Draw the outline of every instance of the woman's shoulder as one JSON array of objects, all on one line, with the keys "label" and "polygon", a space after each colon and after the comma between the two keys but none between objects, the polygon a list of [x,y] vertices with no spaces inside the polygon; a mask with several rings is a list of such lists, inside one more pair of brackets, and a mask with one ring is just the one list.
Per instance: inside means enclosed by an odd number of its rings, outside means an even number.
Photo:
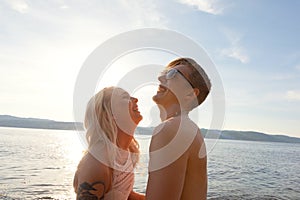
[{"label": "woman's shoulder", "polygon": [[101,182],[107,187],[104,188],[108,188],[110,187],[111,177],[111,173],[112,173],[110,168],[102,163],[89,153],[87,153],[82,159],[79,165],[76,173],[77,181],[79,185],[86,182],[92,184],[92,183]]},{"label": "woman's shoulder", "polygon": [[87,171],[91,173],[96,173],[96,172],[101,174],[105,172],[105,173],[109,173],[110,172],[110,168],[106,165],[101,162],[96,158],[89,152],[81,159],[80,164],[78,166],[78,170],[83,171]]}]

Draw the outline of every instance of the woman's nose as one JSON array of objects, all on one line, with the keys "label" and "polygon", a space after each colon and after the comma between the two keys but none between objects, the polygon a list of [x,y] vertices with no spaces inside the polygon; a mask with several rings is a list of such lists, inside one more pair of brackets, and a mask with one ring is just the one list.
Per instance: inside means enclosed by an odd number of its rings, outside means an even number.
[{"label": "woman's nose", "polygon": [[131,97],[131,100],[136,103],[138,102],[138,99],[134,97]]}]

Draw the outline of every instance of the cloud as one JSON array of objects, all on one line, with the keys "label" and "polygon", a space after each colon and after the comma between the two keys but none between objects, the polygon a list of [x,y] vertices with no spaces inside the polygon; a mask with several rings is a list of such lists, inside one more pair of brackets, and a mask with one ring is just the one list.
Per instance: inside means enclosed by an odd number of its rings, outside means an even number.
[{"label": "cloud", "polygon": [[221,55],[236,59],[237,60],[238,60],[242,63],[248,63],[250,60],[249,55],[248,57],[246,49],[240,44],[240,43],[242,36],[240,33],[234,31],[227,28],[226,28],[222,30],[230,43],[230,47],[222,49],[221,51]]},{"label": "cloud", "polygon": [[244,63],[244,64],[249,62],[249,58],[246,54],[244,49],[242,47],[234,46],[226,49],[223,49],[221,52],[221,54],[235,59],[240,61],[240,62]]},{"label": "cloud", "polygon": [[7,0],[6,2],[8,3],[11,8],[12,9],[18,12],[23,14],[28,12],[29,10],[29,6],[25,0]]},{"label": "cloud", "polygon": [[286,99],[293,101],[300,101],[300,91],[290,90],[291,91],[287,91],[285,98],[286,96]]},{"label": "cloud", "polygon": [[[161,13],[159,10],[159,4],[155,3],[151,1],[134,1],[120,0],[119,8],[124,12],[128,13],[128,19],[133,25],[138,26],[153,26],[158,27],[165,28],[165,18],[162,11]],[[120,17],[124,17],[124,14],[123,16]]]},{"label": "cloud", "polygon": [[58,8],[63,9],[69,9],[69,6],[65,4],[63,5],[62,5]]},{"label": "cloud", "polygon": [[208,14],[218,15],[223,13],[224,7],[221,6],[218,1],[214,0],[179,0],[180,3],[195,7],[199,10],[203,12],[210,13]]}]

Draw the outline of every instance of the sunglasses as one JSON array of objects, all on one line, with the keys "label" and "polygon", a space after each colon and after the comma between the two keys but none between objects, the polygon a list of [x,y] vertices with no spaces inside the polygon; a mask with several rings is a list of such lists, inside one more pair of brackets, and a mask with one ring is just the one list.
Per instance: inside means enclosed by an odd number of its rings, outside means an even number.
[{"label": "sunglasses", "polygon": [[167,80],[169,80],[173,78],[174,78],[177,73],[181,74],[191,86],[193,88],[195,88],[189,79],[180,71],[174,68],[172,68],[168,70],[164,70],[161,74],[162,75],[164,75]]}]

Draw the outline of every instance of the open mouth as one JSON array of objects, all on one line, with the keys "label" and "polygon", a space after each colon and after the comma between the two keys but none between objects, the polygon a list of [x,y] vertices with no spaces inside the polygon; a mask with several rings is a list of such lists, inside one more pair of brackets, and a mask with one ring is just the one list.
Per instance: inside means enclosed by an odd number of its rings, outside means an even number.
[{"label": "open mouth", "polygon": [[138,106],[134,106],[132,110],[135,112],[139,112]]},{"label": "open mouth", "polygon": [[163,93],[167,91],[168,89],[168,88],[160,84],[158,88],[157,93]]}]

